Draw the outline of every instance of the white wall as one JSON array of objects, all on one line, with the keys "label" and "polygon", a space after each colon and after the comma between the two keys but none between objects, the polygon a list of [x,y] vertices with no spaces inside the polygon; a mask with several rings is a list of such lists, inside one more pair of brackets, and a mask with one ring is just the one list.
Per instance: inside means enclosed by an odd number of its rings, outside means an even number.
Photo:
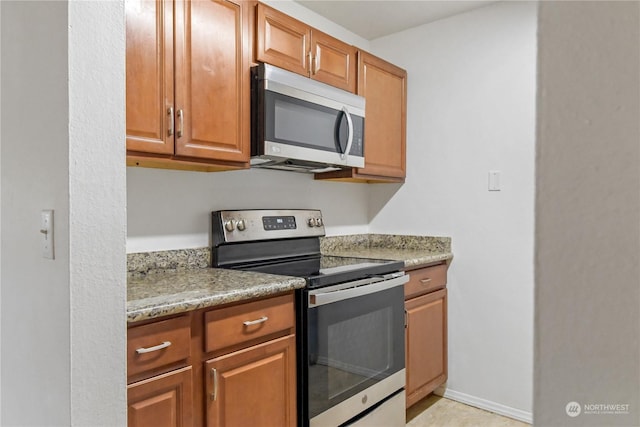
[{"label": "white wall", "polygon": [[[269,208],[317,208],[322,210],[327,227],[327,235],[362,233],[368,232],[368,189],[366,184],[351,184],[315,181],[313,175],[269,170],[249,170],[213,173],[158,170],[129,167],[127,171],[127,188],[128,222],[127,253],[202,247],[209,246],[210,211],[221,209]],[[291,0],[273,0],[265,3],[349,43],[368,49],[369,42]]]},{"label": "white wall", "polygon": [[[0,101],[0,243],[2,241],[2,168],[1,164],[2,152],[2,102]],[[0,244],[0,346],[2,342],[2,317],[1,315],[2,307],[2,244]],[[2,353],[0,349],[0,425],[2,421],[2,389],[1,382],[2,360]],[[0,99],[2,99],[1,80],[2,82],[2,57],[1,53],[2,37],[2,32],[0,28]],[[0,24],[2,21],[2,8],[0,4]]]},{"label": "white wall", "polygon": [[[640,426],[640,50],[640,7],[638,2],[541,2],[539,11],[538,96],[536,208],[536,322],[534,402],[536,424],[543,426]],[[630,405],[618,415],[587,414],[591,404],[600,405]],[[569,402],[578,402],[582,412],[574,418],[567,416],[566,407]]]},{"label": "white wall", "polygon": [[[43,2],[2,1],[1,32],[2,79],[1,216],[2,241],[1,278],[1,353],[2,425],[77,426],[126,425],[125,302],[125,261],[124,72],[124,11],[122,2]],[[55,260],[42,259],[40,247],[40,209],[55,209]]]},{"label": "white wall", "polygon": [[[372,186],[370,232],[438,235],[451,236],[454,256],[449,272],[449,377],[446,396],[530,421],[532,409],[533,330],[534,140],[535,122],[536,4],[531,2],[506,2],[492,5],[372,41],[372,51],[408,70],[407,177],[404,186]],[[488,192],[488,170],[502,171],[502,192]]]},{"label": "white wall", "polygon": [[[3,425],[70,425],[70,332],[69,247],[68,121],[67,76],[67,2],[6,2],[2,1],[2,35],[2,150],[1,155],[2,191],[2,291],[1,376]],[[55,209],[56,260],[42,259],[40,249],[40,209]]]}]

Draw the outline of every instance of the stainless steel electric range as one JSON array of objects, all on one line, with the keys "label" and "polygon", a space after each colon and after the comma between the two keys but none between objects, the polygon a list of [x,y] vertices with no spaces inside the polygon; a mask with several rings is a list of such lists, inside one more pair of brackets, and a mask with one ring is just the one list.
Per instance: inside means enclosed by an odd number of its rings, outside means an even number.
[{"label": "stainless steel electric range", "polygon": [[320,237],[326,235],[320,210],[227,210],[212,212],[212,265],[217,267],[302,277],[306,278],[307,286],[296,292],[297,334],[298,426],[382,425],[390,427],[405,425],[404,285],[409,280],[402,271],[403,262],[375,259],[323,256],[320,251]]}]

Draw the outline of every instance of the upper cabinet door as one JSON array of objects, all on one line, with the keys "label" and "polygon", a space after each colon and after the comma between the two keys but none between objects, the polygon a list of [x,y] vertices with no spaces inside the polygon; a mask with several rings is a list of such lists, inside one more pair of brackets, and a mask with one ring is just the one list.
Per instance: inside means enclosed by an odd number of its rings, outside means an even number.
[{"label": "upper cabinet door", "polygon": [[257,5],[256,20],[256,61],[264,62],[336,87],[355,93],[357,64],[356,59],[356,48],[311,27],[283,13],[260,3]]},{"label": "upper cabinet door", "polygon": [[359,52],[358,87],[358,94],[366,98],[365,117],[365,167],[358,169],[357,174],[362,175],[395,178],[399,181],[404,181],[406,170],[406,118],[407,76],[406,71],[383,60],[365,52]]},{"label": "upper cabinet door", "polygon": [[126,13],[126,140],[127,150],[165,154],[173,153],[174,148],[172,124],[173,120],[174,93],[173,86],[174,77],[173,62],[173,1],[126,0]]},{"label": "upper cabinet door", "polygon": [[356,89],[356,72],[357,68],[356,53],[356,48],[317,30],[312,30],[312,45],[311,49],[313,61],[311,68],[311,78],[354,93]]},{"label": "upper cabinet door", "polygon": [[257,6],[256,23],[257,27],[256,38],[256,60],[270,64],[309,77],[310,47],[311,29],[307,25],[259,2]]},{"label": "upper cabinet door", "polygon": [[176,126],[175,155],[227,161],[247,162],[250,154],[250,92],[248,8],[244,2],[223,0],[176,0],[175,55],[176,71],[175,82],[176,104]]}]

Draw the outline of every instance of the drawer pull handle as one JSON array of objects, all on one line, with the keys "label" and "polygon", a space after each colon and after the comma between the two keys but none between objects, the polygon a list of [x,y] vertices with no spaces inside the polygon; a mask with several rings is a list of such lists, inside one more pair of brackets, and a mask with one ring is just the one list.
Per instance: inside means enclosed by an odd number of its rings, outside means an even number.
[{"label": "drawer pull handle", "polygon": [[152,352],[160,350],[168,347],[172,344],[170,341],[166,341],[156,346],[145,348],[140,348],[136,349],[136,353],[139,354],[143,354]]},{"label": "drawer pull handle", "polygon": [[426,278],[424,279],[420,279],[420,283],[424,284],[425,285],[430,283],[432,279],[430,278]]},{"label": "drawer pull handle", "polygon": [[252,321],[245,321],[242,323],[246,326],[250,326],[262,323],[267,321],[268,320],[268,316],[264,316],[260,318]]}]

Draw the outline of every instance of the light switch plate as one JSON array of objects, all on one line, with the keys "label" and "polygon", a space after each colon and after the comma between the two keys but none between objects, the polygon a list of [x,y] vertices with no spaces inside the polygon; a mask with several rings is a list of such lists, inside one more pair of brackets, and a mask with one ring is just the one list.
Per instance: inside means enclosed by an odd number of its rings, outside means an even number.
[{"label": "light switch plate", "polygon": [[44,258],[50,259],[54,259],[54,233],[53,210],[41,210],[41,223],[40,230],[42,242],[41,244],[42,256]]}]

